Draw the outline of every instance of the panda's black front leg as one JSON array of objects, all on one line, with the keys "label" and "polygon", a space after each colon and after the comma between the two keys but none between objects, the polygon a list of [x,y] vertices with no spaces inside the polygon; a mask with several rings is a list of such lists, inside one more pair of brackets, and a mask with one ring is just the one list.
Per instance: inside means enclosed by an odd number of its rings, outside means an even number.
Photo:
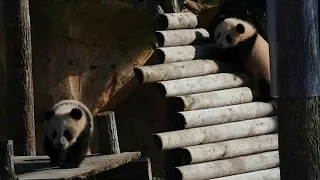
[{"label": "panda's black front leg", "polygon": [[46,137],[44,141],[44,152],[50,157],[50,161],[49,165],[50,167],[59,166],[63,159],[64,159],[65,153],[62,152],[54,147],[53,143],[50,139]]},{"label": "panda's black front leg", "polygon": [[60,165],[60,168],[78,168],[83,161],[86,155],[88,146],[88,142],[82,141],[78,141],[69,148],[65,158],[63,162],[64,163]]}]

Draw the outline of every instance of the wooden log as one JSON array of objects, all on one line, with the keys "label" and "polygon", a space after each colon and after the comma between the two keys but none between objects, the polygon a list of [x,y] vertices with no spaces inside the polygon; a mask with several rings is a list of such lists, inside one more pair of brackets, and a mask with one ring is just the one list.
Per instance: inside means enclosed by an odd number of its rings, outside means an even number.
[{"label": "wooden log", "polygon": [[157,55],[161,63],[168,63],[184,61],[188,61],[198,59],[206,59],[214,57],[215,52],[212,50],[217,47],[213,44],[207,44],[205,45],[190,45],[186,46],[166,47],[161,47],[156,49],[155,52]]},{"label": "wooden log", "polygon": [[276,168],[269,169],[257,171],[241,174],[229,176],[219,178],[209,179],[212,180],[280,180],[280,170],[278,167]]},{"label": "wooden log", "polygon": [[[31,31],[29,8],[29,0],[7,0],[3,2],[3,8],[5,24],[4,22],[6,33],[6,62],[7,104],[8,125],[9,133],[9,138],[15,142],[14,151],[15,155],[35,155],[36,153],[35,131],[34,116],[34,95],[32,69],[32,54]],[[13,100],[15,99],[20,99],[17,101]]]},{"label": "wooden log", "polygon": [[180,112],[173,114],[177,129],[182,129],[207,126],[226,123],[245,120],[249,119],[260,118],[269,116],[273,116],[275,113],[274,107],[271,103],[259,102],[253,102],[249,103],[228,106],[199,110]]},{"label": "wooden log", "polygon": [[203,28],[200,28],[196,29],[188,29],[174,30],[158,31],[157,30],[155,34],[158,42],[158,46],[160,47],[181,46],[189,45],[206,44],[211,42],[210,36],[207,30]]},{"label": "wooden log", "polygon": [[266,135],[252,137],[221,142],[201,145],[198,146],[184,147],[181,152],[185,164],[192,164],[213,161],[219,159],[223,159],[241,156],[259,153],[268,151],[277,150],[278,148],[278,134],[270,134]]},{"label": "wooden log", "polygon": [[211,143],[241,138],[260,135],[271,133],[276,133],[278,129],[278,124],[277,117],[273,116],[274,117],[268,117],[249,120],[237,122],[218,125],[197,128],[175,131],[159,133],[154,134],[153,136],[156,146],[161,150],[175,149],[185,147]]},{"label": "wooden log", "polygon": [[[98,113],[96,117],[98,121],[97,126],[98,124],[99,138],[100,151],[102,155],[108,154],[120,154],[120,148],[118,138],[115,115],[113,111],[108,111],[106,112]],[[105,142],[106,138],[108,138],[109,142]]]},{"label": "wooden log", "polygon": [[190,29],[195,28],[198,24],[197,16],[195,14],[191,13],[166,13],[160,15],[158,21],[159,25],[159,29],[163,30],[178,29]]},{"label": "wooden log", "polygon": [[240,87],[238,88],[228,89],[216,91],[201,93],[187,95],[181,96],[176,97],[177,106],[180,107],[181,110],[186,111],[194,110],[211,108],[239,104],[251,102],[253,98],[253,95],[251,89],[247,87]]},{"label": "wooden log", "polygon": [[13,160],[14,156],[13,149],[13,141],[11,140],[8,140],[4,141],[0,141],[0,180],[12,180],[16,179]]},{"label": "wooden log", "polygon": [[250,78],[247,74],[241,73],[233,73],[235,74],[227,73],[219,73],[217,74],[207,75],[203,76],[187,78],[174,80],[162,81],[157,83],[163,95],[167,97],[177,96],[190,94],[206,92],[224,89],[239,87],[247,84]]},{"label": "wooden log", "polygon": [[175,168],[175,180],[203,180],[207,179],[214,178],[249,172],[261,170],[270,168],[274,168],[279,166],[279,155],[278,151],[272,151],[270,152],[266,152],[258,154],[251,155],[228,159],[215,161],[204,163],[182,166]]},{"label": "wooden log", "polygon": [[106,178],[109,180],[126,180],[131,179],[148,180],[152,180],[152,176],[151,165],[150,159],[146,157],[141,157],[140,159],[134,160],[115,169],[113,169],[106,173]]},{"label": "wooden log", "polygon": [[165,64],[161,64],[148,66],[144,66],[138,67],[134,69],[135,74],[141,83],[148,83],[161,81],[168,80],[184,78],[189,77],[199,76],[211,74],[219,72],[224,67],[221,62],[217,61],[209,60],[195,60],[193,61],[184,62],[180,62]]}]

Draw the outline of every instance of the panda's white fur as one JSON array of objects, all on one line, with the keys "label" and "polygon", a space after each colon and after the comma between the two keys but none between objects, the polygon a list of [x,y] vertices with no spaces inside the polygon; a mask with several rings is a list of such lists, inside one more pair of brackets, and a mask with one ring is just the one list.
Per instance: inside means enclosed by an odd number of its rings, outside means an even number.
[{"label": "panda's white fur", "polygon": [[[86,152],[87,152],[88,144],[93,132],[93,119],[92,115],[90,111],[84,104],[79,101],[73,100],[63,100],[54,105],[49,111],[47,111],[46,117],[45,132],[46,130],[45,149],[46,153],[50,156],[54,165],[60,164],[64,161],[76,167],[82,162]],[[59,153],[64,155],[60,157]],[[74,155],[78,153],[80,155]],[[77,145],[73,145],[77,143]]]},{"label": "panda's white fur", "polygon": [[256,97],[260,96],[257,100],[268,101],[271,99],[270,92],[270,67],[269,50],[269,46],[267,42],[259,35],[255,27],[248,22],[240,19],[234,18],[226,18],[217,26],[214,32],[213,40],[219,48],[224,52],[220,54],[220,58],[233,62],[237,61],[239,66],[243,66],[253,77],[253,81],[252,83],[254,96]]}]

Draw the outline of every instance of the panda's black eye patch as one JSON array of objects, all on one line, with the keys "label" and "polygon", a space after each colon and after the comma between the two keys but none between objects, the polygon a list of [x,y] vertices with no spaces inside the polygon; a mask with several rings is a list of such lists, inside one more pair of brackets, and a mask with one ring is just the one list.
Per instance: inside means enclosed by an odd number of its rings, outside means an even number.
[{"label": "panda's black eye patch", "polygon": [[71,141],[72,137],[71,133],[67,130],[65,130],[64,133],[64,137],[69,141]]},{"label": "panda's black eye patch", "polygon": [[231,36],[229,35],[227,35],[226,38],[227,42],[230,43],[232,42]]},{"label": "panda's black eye patch", "polygon": [[55,129],[51,136],[52,139],[55,139],[57,135],[57,133]]}]

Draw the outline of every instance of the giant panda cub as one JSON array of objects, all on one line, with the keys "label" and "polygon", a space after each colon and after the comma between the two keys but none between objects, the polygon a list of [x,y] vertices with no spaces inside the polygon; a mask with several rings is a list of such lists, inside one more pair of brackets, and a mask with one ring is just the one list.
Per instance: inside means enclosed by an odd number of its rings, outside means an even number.
[{"label": "giant panda cub", "polygon": [[60,166],[60,168],[77,168],[81,164],[84,159],[88,149],[89,144],[89,140],[91,139],[93,131],[93,118],[91,113],[89,109],[82,103],[78,101],[74,100],[63,100],[54,105],[51,109],[46,112],[45,117],[46,121],[45,126],[45,131],[44,150],[46,154],[50,157],[50,166]]},{"label": "giant panda cub", "polygon": [[216,44],[219,50],[216,57],[229,63],[233,63],[236,67],[246,71],[252,75],[253,79],[249,87],[253,90],[254,100],[266,102],[271,100],[270,89],[270,67],[269,50],[269,46],[267,42],[260,36],[254,26],[248,22],[235,18],[226,18],[222,17],[224,20],[220,22],[216,28],[213,34],[214,34],[213,40]]}]

